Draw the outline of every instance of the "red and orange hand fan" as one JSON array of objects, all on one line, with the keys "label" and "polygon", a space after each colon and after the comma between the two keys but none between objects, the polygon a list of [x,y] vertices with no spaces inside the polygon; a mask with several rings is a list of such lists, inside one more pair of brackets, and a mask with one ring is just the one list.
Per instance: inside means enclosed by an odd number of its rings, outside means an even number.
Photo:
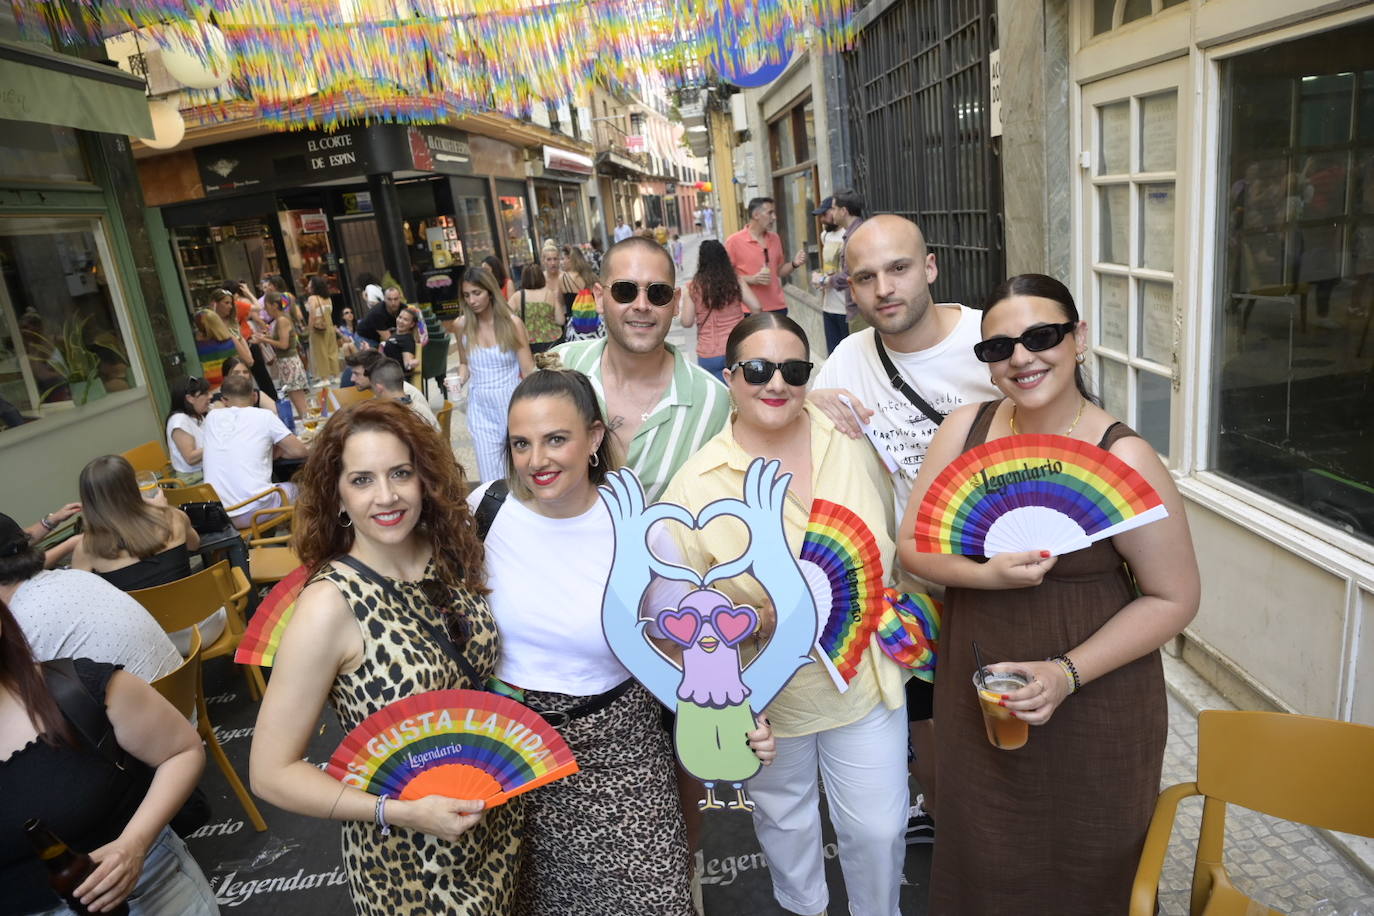
[{"label": "red and orange hand fan", "polygon": [[327,765],[326,772],[345,783],[372,793],[410,800],[436,794],[459,799],[481,799],[489,808],[524,792],[577,772],[579,767],[562,736],[535,711],[508,698],[476,690],[445,690],[423,693],[392,703],[367,718],[346,735]]},{"label": "red and orange hand fan", "polygon": [[268,667],[272,665],[283,634],[295,609],[295,602],[309,580],[308,570],[302,565],[294,570],[276,584],[262,600],[247,625],[235,654],[235,663]]}]

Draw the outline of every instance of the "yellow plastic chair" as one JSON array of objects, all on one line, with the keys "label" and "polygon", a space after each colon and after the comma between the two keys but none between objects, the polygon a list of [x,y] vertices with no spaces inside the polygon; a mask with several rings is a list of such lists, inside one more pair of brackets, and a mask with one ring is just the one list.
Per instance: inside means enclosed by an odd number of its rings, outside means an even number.
[{"label": "yellow plastic chair", "polygon": [[163,495],[170,506],[177,507],[194,502],[220,502],[219,496],[211,485],[207,483],[192,484],[176,488],[166,489]]},{"label": "yellow plastic chair", "polygon": [[249,579],[255,586],[273,584],[279,581],[301,565],[296,553],[287,545],[291,537],[290,533],[268,536],[267,532],[281,522],[291,523],[294,519],[294,507],[286,507],[287,511],[270,525],[259,529],[255,526],[247,542],[249,549]]},{"label": "yellow plastic chair", "polygon": [[152,682],[152,686],[189,721],[195,713],[197,731],[257,831],[265,831],[266,825],[255,803],[230,763],[212,727],[203,694],[201,659],[202,642],[199,630],[193,630],[190,651],[180,666],[172,672]]},{"label": "yellow plastic chair", "polygon": [[[373,399],[373,391],[369,390],[360,390],[352,385],[348,387],[331,388],[328,393],[341,409],[366,400]],[[326,398],[326,403],[329,403],[329,398]]]},{"label": "yellow plastic chair", "polygon": [[[223,634],[202,652],[202,658],[209,659],[234,654],[245,630],[244,611],[251,586],[242,570],[231,566],[226,559],[208,568],[168,584],[128,592],[153,615],[166,632],[171,633],[193,626],[223,606],[226,611],[226,625]],[[265,680],[258,666],[241,666],[248,684],[250,696],[255,700],[259,699],[265,689]]]},{"label": "yellow plastic chair", "polygon": [[274,493],[278,496],[279,504],[268,508],[254,510],[250,516],[249,525],[243,528],[244,533],[256,532],[263,527],[272,527],[284,517],[287,510],[293,509],[289,495],[281,486],[275,485],[234,504],[224,506],[226,513],[232,517],[236,515],[246,506]]},{"label": "yellow plastic chair", "polygon": [[440,410],[435,414],[445,443],[451,443],[451,425],[454,406],[452,402],[445,400]]},{"label": "yellow plastic chair", "polygon": [[158,440],[152,440],[139,446],[121,453],[137,473],[141,471],[152,471],[158,475],[160,485],[180,487],[182,482],[171,476],[170,460],[165,443]]},{"label": "yellow plastic chair", "polygon": [[1369,790],[1369,774],[1374,771],[1374,727],[1314,717],[1254,711],[1205,710],[1199,715],[1197,781],[1168,787],[1159,798],[1138,867],[1129,911],[1132,916],[1152,916],[1155,912],[1157,890],[1179,801],[1201,794],[1205,799],[1194,869],[1190,916],[1284,916],[1249,899],[1232,885],[1223,863],[1226,804],[1234,804],[1276,817],[1319,828],[1374,837],[1374,793]]}]

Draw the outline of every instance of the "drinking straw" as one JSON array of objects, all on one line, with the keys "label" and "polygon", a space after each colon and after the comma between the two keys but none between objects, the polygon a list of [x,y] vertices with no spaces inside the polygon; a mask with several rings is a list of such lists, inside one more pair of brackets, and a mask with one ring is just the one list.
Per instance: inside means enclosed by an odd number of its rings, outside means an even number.
[{"label": "drinking straw", "polygon": [[986,667],[982,658],[980,648],[976,640],[975,639],[972,643],[973,652],[978,669],[979,673],[985,673]]}]

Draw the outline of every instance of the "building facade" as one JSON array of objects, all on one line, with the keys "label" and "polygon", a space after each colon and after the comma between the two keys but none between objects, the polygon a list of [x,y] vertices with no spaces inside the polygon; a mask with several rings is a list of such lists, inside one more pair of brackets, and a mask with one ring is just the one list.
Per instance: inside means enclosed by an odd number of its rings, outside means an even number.
[{"label": "building facade", "polygon": [[999,5],[1002,70],[1031,77],[1001,82],[1007,273],[1046,272],[1066,280],[1091,328],[1091,374],[1108,410],[1132,425],[1159,450],[1185,497],[1203,577],[1203,608],[1175,649],[1240,705],[1374,723],[1374,344],[1368,332],[1374,307],[1374,74],[1367,49],[1374,38],[1374,6],[1304,0],[1049,0],[1031,5],[1003,0]]}]

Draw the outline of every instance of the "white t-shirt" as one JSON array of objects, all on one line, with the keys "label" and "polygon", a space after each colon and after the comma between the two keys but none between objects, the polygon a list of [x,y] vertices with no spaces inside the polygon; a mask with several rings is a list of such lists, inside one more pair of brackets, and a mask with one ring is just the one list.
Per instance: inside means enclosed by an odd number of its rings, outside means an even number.
[{"label": "white t-shirt", "polygon": [[384,292],[380,286],[376,284],[368,284],[364,289],[363,293],[365,302],[369,305],[375,305],[384,301]]},{"label": "white t-shirt", "polygon": [[[822,254],[822,271],[827,277],[831,277],[838,271],[840,254],[844,244],[845,230],[837,229],[821,234]],[[822,292],[822,312],[830,314],[846,314],[845,298],[844,293],[828,285]]]},{"label": "white t-shirt", "polygon": [[[240,502],[271,487],[273,445],[292,434],[275,413],[255,407],[231,407],[211,411],[204,421],[203,444],[203,464],[205,481],[213,486],[224,505],[229,506]],[[276,504],[273,499],[260,499],[235,511],[235,517]]]},{"label": "white t-shirt", "polygon": [[133,598],[95,574],[81,569],[46,570],[19,585],[9,606],[39,661],[80,656],[97,661],[121,665],[130,673],[150,683],[178,668],[183,659],[154,617]]},{"label": "white t-shirt", "polygon": [[[828,358],[812,385],[813,389],[844,388],[855,394],[866,408],[876,411],[870,423],[900,467],[893,476],[898,519],[902,515],[913,484],[937,426],[891,385],[877,355],[871,327],[845,338]],[[981,312],[964,306],[938,306],[962,309],[959,323],[946,338],[928,349],[905,354],[888,349],[890,359],[907,382],[936,410],[946,415],[962,404],[990,400],[1001,396],[990,381],[988,367],[977,360],[971,347],[981,339]]]},{"label": "white t-shirt", "polygon": [[203,421],[178,410],[169,416],[166,426],[166,435],[170,459],[174,470],[181,473],[190,473],[201,470],[200,464],[194,465],[184,459],[172,435],[173,431],[180,429],[191,435],[197,448],[203,443]]},{"label": "white t-shirt", "polygon": [[[505,499],[485,539],[488,601],[501,638],[501,657],[496,676],[509,684],[529,690],[550,691],[579,697],[603,693],[631,676],[607,645],[601,622],[603,595],[614,551],[613,523],[605,506],[599,499],[586,513],[569,519],[547,518],[526,507],[512,494]],[[691,586],[657,578],[646,597],[646,607],[656,610],[675,606]],[[665,525],[659,524],[651,531],[650,546],[661,559],[680,563],[681,555]],[[489,484],[471,493],[467,501],[475,511]]]}]

